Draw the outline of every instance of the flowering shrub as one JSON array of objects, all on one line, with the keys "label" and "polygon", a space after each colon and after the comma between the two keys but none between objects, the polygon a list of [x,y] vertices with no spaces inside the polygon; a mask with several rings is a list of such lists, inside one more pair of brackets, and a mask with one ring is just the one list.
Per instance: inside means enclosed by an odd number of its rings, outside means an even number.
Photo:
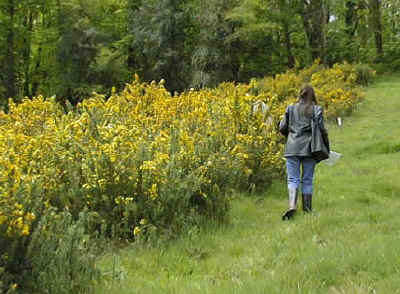
[{"label": "flowering shrub", "polygon": [[[357,75],[346,65],[321,70],[319,66],[299,73],[290,72],[248,84],[225,83],[214,89],[186,92],[173,96],[164,88],[163,83],[141,83],[138,77],[120,93],[113,93],[108,99],[97,94],[79,104],[74,110],[66,112],[54,100],[41,97],[23,100],[20,104],[9,103],[9,113],[0,113],[0,245],[14,242],[21,248],[27,247],[31,235],[47,211],[66,212],[77,220],[82,211],[87,211],[90,218],[86,229],[124,238],[135,238],[151,230],[174,234],[201,214],[223,220],[228,210],[228,194],[234,189],[251,189],[266,185],[277,175],[282,173],[283,165],[282,159],[283,141],[276,129],[276,125],[288,104],[294,102],[305,77],[315,86],[320,103],[324,105],[328,117],[334,117],[350,111],[363,97],[354,88]],[[5,266],[5,272],[10,264],[2,260],[16,258],[6,246],[1,246],[0,267]],[[269,108],[268,119],[262,114],[253,112],[252,104],[262,100]],[[18,252],[22,260],[24,250]]]},{"label": "flowering shrub", "polygon": [[[355,106],[362,101],[363,97],[362,93],[355,87],[359,84],[365,84],[364,80],[368,79],[368,83],[375,76],[375,72],[364,66],[361,72],[360,65],[342,64],[336,64],[331,68],[325,68],[317,62],[310,67],[297,72],[291,71],[278,75],[274,78],[268,78],[257,81],[252,81],[251,86],[251,90],[256,93],[266,101],[270,101],[274,104],[278,105],[278,112],[282,111],[281,106],[285,106],[297,99],[299,89],[305,84],[311,84],[315,89],[318,103],[325,107],[325,118],[332,119],[351,113]],[[369,78],[364,78],[367,74]]]}]

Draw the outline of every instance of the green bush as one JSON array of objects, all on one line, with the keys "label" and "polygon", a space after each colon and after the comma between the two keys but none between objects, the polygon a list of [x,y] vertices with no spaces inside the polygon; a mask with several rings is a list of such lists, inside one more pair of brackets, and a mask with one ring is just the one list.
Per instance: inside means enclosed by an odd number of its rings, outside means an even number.
[{"label": "green bush", "polygon": [[33,232],[30,236],[16,237],[4,235],[0,242],[1,247],[0,256],[0,293],[10,293],[22,291],[22,293],[49,293],[53,294],[72,293],[90,293],[90,288],[99,276],[99,272],[95,267],[95,243],[87,233],[90,222],[89,214],[82,211],[76,221],[69,212],[56,213],[55,209],[49,209],[39,215],[32,227]]},{"label": "green bush", "polygon": [[90,292],[90,288],[94,281],[99,278],[99,272],[95,266],[95,249],[94,244],[86,232],[88,217],[88,213],[82,212],[76,222],[68,211],[57,214],[53,211],[43,216],[31,237],[26,254],[26,258],[29,262],[30,272],[24,277],[28,279],[23,286],[31,291],[31,293],[49,293],[53,294],[80,293],[86,293]]},{"label": "green bush", "polygon": [[376,73],[369,65],[365,64],[358,64],[355,66],[356,76],[357,74],[356,82],[358,85],[367,86],[372,82],[376,74]]}]

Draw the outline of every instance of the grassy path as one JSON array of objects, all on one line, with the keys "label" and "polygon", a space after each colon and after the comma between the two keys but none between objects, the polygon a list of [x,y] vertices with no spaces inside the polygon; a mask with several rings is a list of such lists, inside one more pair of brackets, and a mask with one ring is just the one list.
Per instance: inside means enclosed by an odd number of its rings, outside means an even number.
[{"label": "grassy path", "polygon": [[208,228],[191,232],[188,236],[177,241],[168,248],[145,248],[133,245],[118,252],[104,256],[99,262],[99,266],[105,271],[104,278],[107,282],[95,293],[138,293],[142,294],[239,293],[400,293],[400,77],[392,77],[381,80],[367,90],[367,99],[353,116],[345,119],[342,129],[331,124],[329,130],[333,150],[344,154],[342,159],[334,168],[322,164],[317,168],[314,203],[315,212],[311,215],[298,214],[294,221],[282,222],[279,217],[286,207],[286,184],[276,182],[270,190],[260,197],[237,198],[233,203],[230,225],[223,228]]}]

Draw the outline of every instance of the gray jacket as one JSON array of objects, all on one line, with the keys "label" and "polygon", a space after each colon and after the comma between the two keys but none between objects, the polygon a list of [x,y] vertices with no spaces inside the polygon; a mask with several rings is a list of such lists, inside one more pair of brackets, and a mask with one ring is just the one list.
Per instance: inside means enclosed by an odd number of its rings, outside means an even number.
[{"label": "gray jacket", "polygon": [[[312,117],[307,117],[300,112],[300,108],[301,102],[288,106],[284,116],[280,123],[279,128],[280,133],[287,137],[284,155],[285,157],[298,156],[311,157],[311,152],[310,148],[311,142],[311,121]],[[327,130],[324,126],[323,109],[320,105],[315,105],[314,114],[326,142],[328,142],[328,149],[329,147],[329,143]]]}]

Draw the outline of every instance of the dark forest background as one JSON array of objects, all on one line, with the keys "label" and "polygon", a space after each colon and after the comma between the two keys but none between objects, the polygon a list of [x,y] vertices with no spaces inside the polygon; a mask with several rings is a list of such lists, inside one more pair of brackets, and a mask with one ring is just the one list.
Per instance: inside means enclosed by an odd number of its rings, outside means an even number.
[{"label": "dark forest background", "polygon": [[253,78],[276,74],[291,68],[301,68],[310,64],[317,59],[323,64],[330,65],[339,62],[378,64],[382,67],[394,70],[400,69],[400,0],[183,0],[1,0],[0,5],[0,76],[0,104],[5,105],[9,97],[19,100],[24,97],[55,95],[60,102],[68,100],[73,104],[90,95],[94,91],[107,94],[113,87],[120,88],[136,73],[145,81],[165,79],[167,88],[172,92],[191,88],[212,87],[223,81],[245,82]]}]

